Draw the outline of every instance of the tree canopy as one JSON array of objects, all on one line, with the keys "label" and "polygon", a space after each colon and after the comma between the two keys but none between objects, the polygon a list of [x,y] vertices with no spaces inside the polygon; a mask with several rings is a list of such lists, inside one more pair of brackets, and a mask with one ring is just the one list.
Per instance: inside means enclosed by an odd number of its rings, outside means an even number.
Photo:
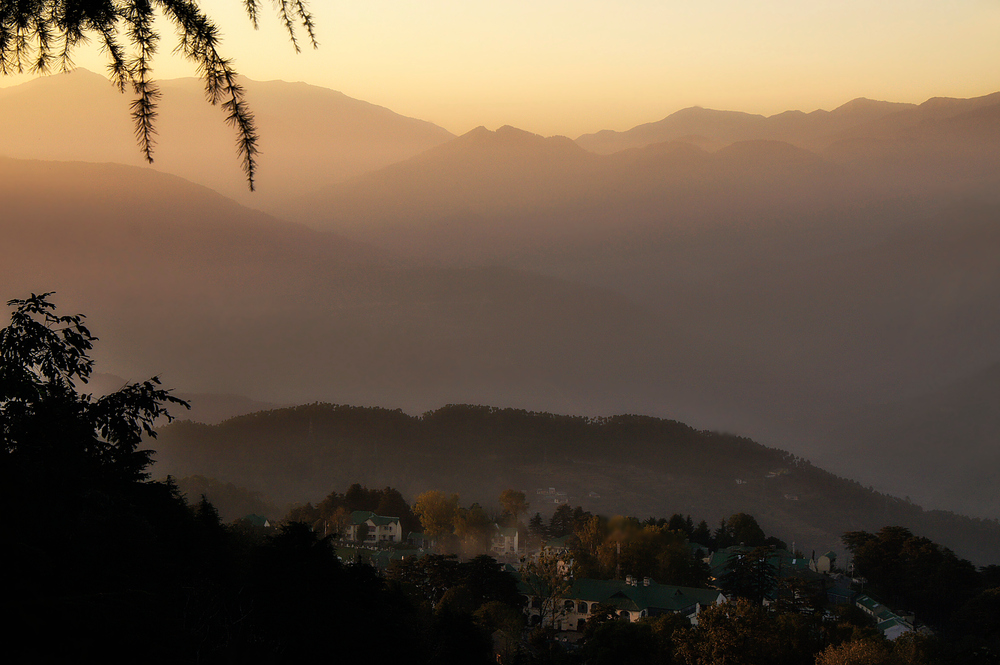
[{"label": "tree canopy", "polygon": [[0,332],[0,425],[2,429],[5,470],[20,484],[45,479],[63,482],[131,482],[146,478],[151,452],[137,449],[144,434],[155,438],[154,423],[159,418],[172,419],[166,405],[189,406],[161,387],[157,376],[141,383],[127,384],[116,392],[97,398],[76,392],[76,383],[87,383],[94,367],[89,352],[97,340],[85,325],[83,315],[57,315],[47,293],[9,301],[8,306],[13,307],[10,325]]},{"label": "tree canopy", "polygon": [[[237,150],[250,190],[254,189],[258,137],[254,117],[248,106],[233,63],[219,52],[221,39],[218,27],[195,0],[19,0],[0,3],[0,73],[48,73],[56,66],[65,71],[72,69],[74,52],[81,45],[93,40],[99,44],[107,60],[107,71],[112,82],[122,93],[129,87],[136,96],[131,105],[131,114],[139,147],[148,162],[152,162],[155,142],[155,122],[160,91],[152,77],[152,60],[159,47],[161,38],[154,25],[158,15],[173,25],[177,38],[176,51],[195,64],[197,72],[204,84],[207,99],[213,105],[221,105],[227,121],[237,132]],[[294,48],[299,51],[297,28],[304,29],[313,47],[317,46],[312,17],[304,0],[272,0],[279,19],[285,27]],[[261,8],[261,0],[242,0],[249,18],[256,29]]]}]

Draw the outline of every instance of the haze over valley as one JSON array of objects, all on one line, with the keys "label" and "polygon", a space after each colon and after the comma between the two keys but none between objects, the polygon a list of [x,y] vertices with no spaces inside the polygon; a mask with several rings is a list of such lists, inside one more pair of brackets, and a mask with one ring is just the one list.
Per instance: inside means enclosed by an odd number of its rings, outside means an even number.
[{"label": "haze over valley", "polygon": [[692,107],[627,131],[545,137],[508,126],[454,135],[438,126],[307,84],[246,82],[263,138],[258,194],[248,194],[216,110],[205,104],[194,80],[164,81],[156,168],[140,167],[124,98],[102,76],[79,70],[0,89],[0,284],[8,299],[51,290],[62,309],[84,312],[102,341],[95,352],[102,370],[130,381],[156,374],[179,392],[230,396],[206,421],[265,408],[321,401],[423,413],[450,404],[478,404],[583,416],[638,413],[747,437],[921,506],[992,520],[1000,515],[997,398],[1000,387],[1000,94],[913,104],[857,99],[829,111],[759,115]]}]

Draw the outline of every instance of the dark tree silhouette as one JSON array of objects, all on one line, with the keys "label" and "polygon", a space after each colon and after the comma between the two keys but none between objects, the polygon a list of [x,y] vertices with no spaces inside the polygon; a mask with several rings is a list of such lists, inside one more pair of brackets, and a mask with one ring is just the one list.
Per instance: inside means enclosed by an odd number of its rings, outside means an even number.
[{"label": "dark tree silhouette", "polygon": [[759,547],[750,551],[733,553],[728,562],[729,569],[722,578],[721,583],[722,588],[726,594],[749,600],[757,604],[761,604],[766,596],[775,589],[777,581],[777,571],[769,560],[771,553],[770,549],[765,547]]},{"label": "dark tree silhouette", "polygon": [[[243,89],[231,60],[222,56],[218,50],[221,40],[217,26],[203,11],[196,0],[21,0],[0,3],[0,73],[49,72],[57,64],[63,70],[72,69],[75,47],[92,39],[100,44],[108,62],[107,68],[112,82],[122,93],[129,86],[136,96],[131,106],[137,141],[147,161],[152,163],[159,89],[152,77],[152,61],[161,40],[153,25],[158,15],[166,18],[174,27],[177,34],[176,50],[194,63],[205,86],[206,97],[212,105],[222,105],[227,121],[237,131],[237,149],[250,190],[254,189],[258,138],[254,117],[246,103]],[[312,18],[304,0],[273,0],[279,18],[286,28],[293,46],[298,51],[297,25],[305,30],[313,47],[317,46]],[[262,0],[242,0],[250,19],[256,28]]]},{"label": "dark tree silhouette", "polygon": [[77,382],[86,383],[92,372],[93,361],[88,354],[97,338],[85,327],[83,315],[61,316],[54,314],[55,307],[48,299],[50,292],[21,300],[10,300],[11,324],[0,332],[0,427],[3,433],[4,466],[10,481],[20,485],[33,482],[112,483],[130,483],[146,478],[151,451],[137,449],[144,435],[156,437],[153,425],[158,418],[173,419],[165,407],[169,404],[188,407],[187,403],[161,388],[157,376],[141,383],[127,384],[114,393],[95,399],[89,394],[79,394],[76,389]]}]

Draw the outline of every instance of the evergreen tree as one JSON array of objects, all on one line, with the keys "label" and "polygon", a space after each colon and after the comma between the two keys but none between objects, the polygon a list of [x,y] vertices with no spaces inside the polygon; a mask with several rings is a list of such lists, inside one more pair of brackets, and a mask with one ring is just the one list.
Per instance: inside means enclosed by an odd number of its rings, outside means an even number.
[{"label": "evergreen tree", "polygon": [[713,545],[713,538],[709,527],[706,521],[702,519],[693,530],[690,538],[691,542],[711,548]]},{"label": "evergreen tree", "polygon": [[548,530],[544,520],[538,511],[534,516],[530,518],[528,526],[531,536],[540,540],[545,540],[548,534]]}]

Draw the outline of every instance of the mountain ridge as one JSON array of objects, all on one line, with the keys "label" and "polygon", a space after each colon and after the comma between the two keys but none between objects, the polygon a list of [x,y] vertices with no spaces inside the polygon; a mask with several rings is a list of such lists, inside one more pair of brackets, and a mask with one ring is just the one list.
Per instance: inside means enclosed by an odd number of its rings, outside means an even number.
[{"label": "mountain ridge", "polygon": [[[386,108],[324,88],[301,83],[265,82],[242,79],[249,105],[255,115],[260,135],[258,191],[250,195],[232,147],[232,137],[221,110],[205,101],[202,82],[194,77],[159,81],[160,92],[153,168],[204,184],[251,207],[397,162],[453,138],[453,134],[431,123],[399,115]],[[105,77],[79,68],[71,72],[36,79],[0,91],[0,153],[19,158],[111,161],[137,166],[145,163],[133,137],[128,94],[120,94]],[[79,104],[64,105],[67,96]]]},{"label": "mountain ridge", "polygon": [[[844,550],[839,538],[846,530],[875,530],[888,524],[900,524],[929,537],[982,564],[994,563],[1000,547],[1000,527],[994,522],[930,511],[839,478],[785,451],[769,448],[745,438],[694,429],[678,421],[631,414],[591,418],[468,404],[451,404],[414,417],[391,409],[325,404],[311,404],[241,416],[215,426],[179,422],[159,429],[156,472],[177,475],[201,474],[261,491],[280,501],[306,501],[357,481],[372,487],[393,486],[412,498],[430,488],[459,493],[464,501],[490,506],[504,488],[525,489],[531,503],[533,487],[554,487],[567,493],[567,502],[597,513],[660,517],[678,512],[714,523],[736,512],[752,512],[767,532],[818,550]],[[544,503],[530,510],[546,510]],[[298,479],[293,487],[286,478]]]}]

